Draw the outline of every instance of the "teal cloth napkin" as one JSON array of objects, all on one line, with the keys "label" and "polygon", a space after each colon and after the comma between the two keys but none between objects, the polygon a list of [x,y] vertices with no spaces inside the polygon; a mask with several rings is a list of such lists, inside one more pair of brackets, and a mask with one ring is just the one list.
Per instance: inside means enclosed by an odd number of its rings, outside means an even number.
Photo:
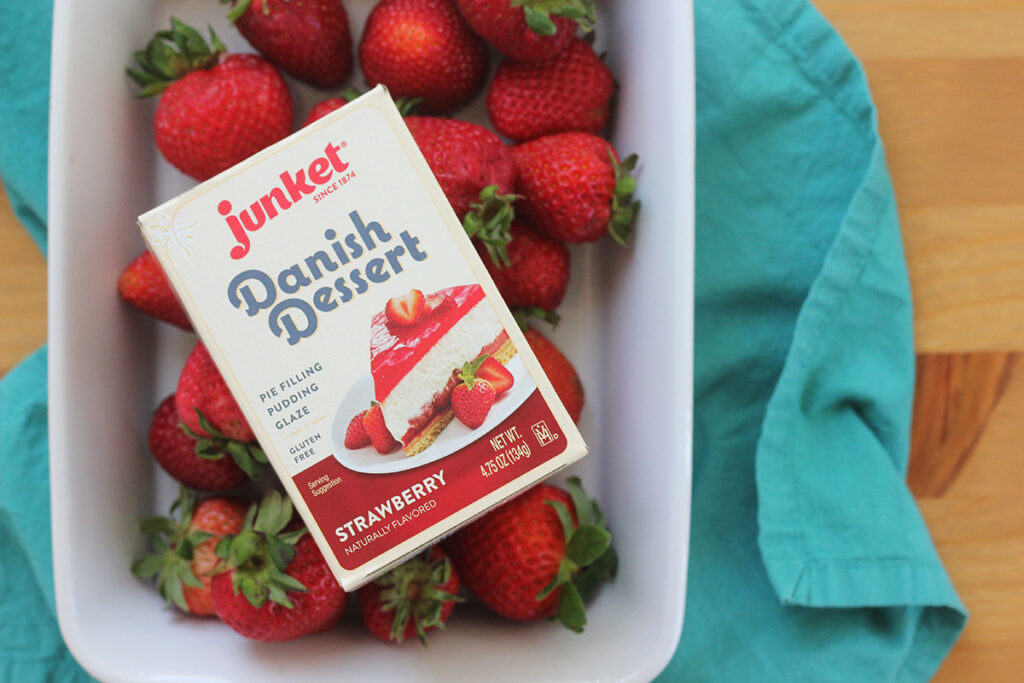
[{"label": "teal cloth napkin", "polygon": [[[696,0],[698,119],[697,172],[697,291],[693,521],[686,623],[678,651],[660,679],[664,681],[847,680],[851,681],[924,680],[934,672],[967,619],[905,484],[914,367],[909,289],[891,186],[863,73],[840,40],[804,0]],[[30,357],[0,383],[0,681],[88,680],[66,651],[55,624],[50,550],[44,350]],[[0,3],[0,121],[6,133],[0,148],[0,172],[21,218],[45,250],[45,144],[50,9],[46,0]]]},{"label": "teal cloth napkin", "polygon": [[914,374],[911,300],[894,198],[864,72],[839,38],[814,9],[801,0],[697,0],[695,10],[697,73],[697,186],[694,482],[688,596],[683,636],[662,681],[918,681],[930,678],[958,636],[967,618],[905,483]]}]

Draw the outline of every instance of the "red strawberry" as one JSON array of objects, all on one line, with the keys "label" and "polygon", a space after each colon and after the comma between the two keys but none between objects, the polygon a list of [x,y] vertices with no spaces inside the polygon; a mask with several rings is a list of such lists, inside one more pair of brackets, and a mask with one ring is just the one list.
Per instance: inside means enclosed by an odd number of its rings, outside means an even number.
[{"label": "red strawberry", "polygon": [[638,160],[634,154],[621,162],[612,145],[599,137],[584,133],[566,133],[544,137],[513,147],[517,173],[517,192],[522,196],[516,206],[522,217],[533,226],[552,238],[568,242],[585,242],[599,240],[607,231],[619,244],[626,244],[640,203],[631,198],[637,184],[630,174]]},{"label": "red strawberry", "polygon": [[284,531],[292,519],[292,506],[288,499],[273,491],[268,493],[258,507],[250,510],[243,528],[237,535],[223,537],[216,546],[216,554],[223,562],[223,571],[214,576],[211,585],[212,604],[218,616],[231,628],[245,637],[266,642],[285,641],[326,630],[337,624],[344,612],[347,596],[335,579],[315,543],[304,527],[291,531]]},{"label": "red strawberry", "polygon": [[397,449],[402,444],[394,438],[385,423],[379,403],[373,403],[370,409],[364,413],[363,426],[372,444],[379,454],[388,454]]},{"label": "red strawberry", "polygon": [[500,396],[511,388],[514,383],[514,378],[511,372],[501,363],[492,357],[487,356],[476,370],[475,375],[478,380],[486,381],[494,389],[496,396]]},{"label": "red strawberry", "polygon": [[553,3],[548,0],[527,0],[523,2],[511,2],[507,0],[456,0],[460,11],[467,22],[475,32],[509,58],[520,61],[534,61],[554,57],[566,48],[580,26],[585,31],[592,31],[595,18],[595,12],[592,0],[564,0],[560,3]]},{"label": "red strawberry", "polygon": [[302,127],[308,126],[311,123],[342,107],[348,103],[347,99],[334,97],[320,102],[312,109],[307,117],[302,124]]},{"label": "red strawberry", "polygon": [[428,114],[449,112],[472,98],[482,85],[487,71],[488,54],[485,43],[474,34],[462,18],[452,0],[383,0],[374,7],[367,19],[359,48],[359,60],[366,80],[371,87],[381,83],[388,87],[393,97],[422,97],[421,111]]},{"label": "red strawberry", "polygon": [[468,428],[475,429],[483,424],[496,397],[495,388],[488,382],[476,376],[476,372],[488,356],[482,355],[473,361],[465,363],[458,375],[462,382],[456,385],[451,395],[451,405],[455,416]]},{"label": "red strawberry", "polygon": [[537,62],[517,62],[505,60],[495,74],[487,92],[487,108],[493,126],[501,134],[516,140],[530,140],[541,136],[570,131],[597,133],[604,128],[610,109],[610,103],[615,87],[613,74],[586,41],[574,39],[565,51],[550,59]]},{"label": "red strawberry", "polygon": [[570,362],[554,344],[535,329],[530,326],[524,333],[526,338],[546,375],[551,382],[559,398],[574,422],[578,422],[584,403],[584,390],[578,375]]},{"label": "red strawberry", "polygon": [[247,41],[268,60],[299,80],[324,88],[340,85],[348,76],[352,65],[352,44],[348,17],[341,0],[237,0],[229,15]]},{"label": "red strawberry", "polygon": [[389,324],[404,327],[410,327],[416,325],[424,314],[425,306],[425,298],[421,290],[413,289],[406,294],[389,299],[385,307],[385,315]]},{"label": "red strawberry", "polygon": [[494,133],[480,125],[460,120],[418,116],[409,116],[405,120],[416,142],[457,215],[462,219],[471,209],[471,205],[479,199],[482,190],[489,186],[497,186],[496,194],[507,194],[513,191],[515,181],[514,162],[510,151]]},{"label": "red strawberry", "polygon": [[121,273],[118,283],[119,294],[124,300],[143,312],[157,319],[190,331],[193,327],[158,262],[151,252],[145,250]]},{"label": "red strawberry", "polygon": [[465,584],[488,608],[509,619],[529,620],[556,615],[566,628],[579,632],[586,623],[584,603],[591,597],[604,579],[614,577],[618,562],[598,504],[587,497],[576,477],[568,479],[569,492],[542,483],[455,533],[445,544]]},{"label": "red strawberry", "polygon": [[151,422],[148,439],[150,450],[155,459],[168,474],[185,486],[204,491],[219,491],[234,489],[248,479],[245,473],[231,457],[225,457],[225,451],[203,457],[197,455],[197,439],[187,434],[179,425],[179,418],[173,395],[166,398],[158,407]]},{"label": "red strawberry", "polygon": [[505,246],[507,259],[489,257],[485,245],[477,243],[477,250],[500,293],[509,307],[537,307],[551,312],[559,306],[565,294],[569,279],[570,255],[565,245],[538,232],[518,220],[511,223],[511,239]]},{"label": "red strawberry", "polygon": [[451,309],[455,304],[454,300],[449,294],[441,292],[437,292],[426,296],[426,310],[428,315],[437,315]]},{"label": "red strawberry", "polygon": [[367,446],[371,444],[371,440],[364,425],[364,418],[369,410],[364,410],[352,418],[347,428],[344,441],[344,445],[347,449],[354,450]]},{"label": "red strawberry", "polygon": [[219,435],[231,440],[245,442],[255,442],[255,437],[252,430],[202,342],[197,342],[189,356],[181,373],[175,398],[179,417],[182,423],[198,436],[218,436],[202,425],[201,419],[205,419]]},{"label": "red strawberry", "polygon": [[237,533],[241,530],[248,506],[244,501],[225,497],[208,498],[195,505],[195,495],[182,488],[179,499],[170,507],[172,516],[177,510],[178,519],[159,517],[148,518],[141,523],[143,533],[149,538],[154,551],[133,563],[132,571],[141,578],[156,578],[159,593],[166,601],[191,614],[202,615],[214,615],[210,594],[211,577],[218,560],[213,550],[221,535]]},{"label": "red strawberry", "polygon": [[384,641],[400,643],[415,635],[426,645],[426,632],[438,628],[444,628],[457,602],[463,601],[457,595],[461,582],[448,557],[437,545],[428,551],[408,561],[360,589],[359,594],[359,606],[364,623],[372,634]]},{"label": "red strawberry", "polygon": [[198,32],[173,18],[172,30],[158,33],[146,50],[135,53],[142,70],[129,69],[128,73],[142,88],[138,96],[147,97],[162,93],[154,118],[155,142],[167,161],[184,173],[198,180],[205,180],[227,169],[291,133],[292,123],[292,100],[284,80],[272,65],[255,55],[225,54],[226,48],[211,30],[212,51]]}]

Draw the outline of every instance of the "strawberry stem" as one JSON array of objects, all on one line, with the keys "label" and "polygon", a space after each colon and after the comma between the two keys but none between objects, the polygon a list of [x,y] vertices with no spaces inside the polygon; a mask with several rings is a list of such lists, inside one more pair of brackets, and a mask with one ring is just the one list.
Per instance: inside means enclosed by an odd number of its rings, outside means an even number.
[{"label": "strawberry stem", "polygon": [[196,503],[196,494],[182,486],[179,491],[179,498],[171,505],[170,514],[178,513],[178,518],[157,516],[144,519],[140,524],[140,530],[147,539],[152,551],[137,559],[131,566],[132,574],[145,579],[156,578],[158,591],[169,606],[173,605],[185,612],[189,611],[184,596],[183,587],[187,586],[199,588],[202,584],[191,568],[195,548],[214,535],[201,531],[188,531]]},{"label": "strawberry stem", "polygon": [[482,354],[472,361],[465,363],[458,376],[465,384],[467,388],[472,389],[476,378],[475,375],[484,361],[488,358],[488,354]]},{"label": "strawberry stem", "polygon": [[175,18],[171,18],[171,29],[157,32],[144,51],[138,51],[133,55],[140,68],[127,68],[126,72],[141,88],[136,97],[145,98],[162,93],[170,84],[195,70],[212,68],[218,61],[219,56],[228,50],[209,26],[211,48],[199,32]]},{"label": "strawberry stem", "polygon": [[485,247],[493,262],[499,267],[507,267],[510,263],[506,246],[511,239],[510,227],[515,214],[513,205],[520,195],[511,194],[499,195],[497,185],[489,185],[481,190],[478,202],[471,203],[471,211],[463,218],[463,225],[468,236],[478,239]]},{"label": "strawberry stem", "polygon": [[574,525],[571,513],[562,502],[550,500],[544,501],[556,511],[566,539],[564,556],[555,577],[536,597],[541,600],[561,588],[556,616],[565,627],[580,633],[586,624],[585,602],[590,599],[604,580],[614,578],[617,568],[617,556],[611,545],[611,533],[606,529],[604,517],[596,501],[587,496],[578,477],[570,477],[567,481],[567,486],[579,524]]},{"label": "strawberry stem", "polygon": [[635,169],[638,159],[636,154],[629,155],[623,162],[618,162],[610,147],[608,151],[615,176],[616,183],[613,194],[611,209],[611,216],[608,226],[609,233],[616,242],[623,246],[627,246],[632,234],[632,227],[640,207],[640,202],[632,199],[632,195],[636,188],[636,182],[630,173]]},{"label": "strawberry stem", "polygon": [[204,436],[196,433],[183,423],[178,425],[186,434],[196,440],[196,455],[205,460],[220,460],[227,453],[241,470],[248,475],[250,479],[258,479],[269,466],[268,458],[258,443],[233,440],[221,433],[212,425],[198,407],[194,408],[197,415],[200,427],[209,436]]},{"label": "strawberry stem", "polygon": [[217,571],[232,570],[232,587],[236,596],[240,591],[254,608],[259,609],[268,599],[289,609],[294,607],[286,592],[308,592],[307,586],[284,572],[296,554],[295,545],[306,532],[305,528],[289,532],[282,532],[291,520],[293,511],[290,500],[276,491],[269,491],[258,505],[250,508],[241,531],[237,534],[224,536],[218,541],[215,551],[220,560]]},{"label": "strawberry stem", "polygon": [[376,580],[375,583],[383,588],[379,595],[381,612],[394,612],[390,638],[397,643],[403,642],[407,625],[412,618],[416,633],[422,644],[426,646],[426,630],[435,627],[443,628],[444,624],[441,616],[444,602],[463,602],[462,598],[444,591],[441,587],[450,581],[453,569],[451,562],[446,555],[432,561],[429,549],[420,555],[408,561]]},{"label": "strawberry stem", "polygon": [[593,0],[511,0],[511,6],[516,7],[522,7],[524,11],[524,17],[529,28],[539,35],[548,36],[557,33],[557,28],[551,19],[551,15],[561,16],[574,20],[585,33],[589,33],[594,30],[596,19],[595,8]]}]

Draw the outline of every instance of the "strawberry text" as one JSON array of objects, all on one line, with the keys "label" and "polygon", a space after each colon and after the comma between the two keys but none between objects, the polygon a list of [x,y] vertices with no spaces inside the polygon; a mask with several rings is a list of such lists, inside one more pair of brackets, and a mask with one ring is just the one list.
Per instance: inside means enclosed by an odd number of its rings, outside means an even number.
[{"label": "strawberry text", "polygon": [[357,533],[370,530],[375,526],[385,521],[405,508],[413,505],[419,500],[427,496],[445,485],[444,470],[442,469],[405,489],[370,509],[363,515],[358,515],[335,529],[335,533],[340,542],[345,542]]}]

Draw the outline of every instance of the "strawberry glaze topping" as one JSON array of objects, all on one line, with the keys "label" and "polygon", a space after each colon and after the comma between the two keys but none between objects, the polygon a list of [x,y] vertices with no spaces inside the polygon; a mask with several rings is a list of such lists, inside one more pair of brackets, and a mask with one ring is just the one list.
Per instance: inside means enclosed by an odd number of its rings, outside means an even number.
[{"label": "strawberry glaze topping", "polygon": [[404,328],[389,325],[383,310],[374,316],[371,327],[370,354],[371,373],[375,387],[375,400],[383,401],[399,382],[446,333],[485,297],[482,288],[478,283],[439,290],[438,294],[447,294],[454,304],[436,312],[425,311],[421,321],[413,327]]}]

